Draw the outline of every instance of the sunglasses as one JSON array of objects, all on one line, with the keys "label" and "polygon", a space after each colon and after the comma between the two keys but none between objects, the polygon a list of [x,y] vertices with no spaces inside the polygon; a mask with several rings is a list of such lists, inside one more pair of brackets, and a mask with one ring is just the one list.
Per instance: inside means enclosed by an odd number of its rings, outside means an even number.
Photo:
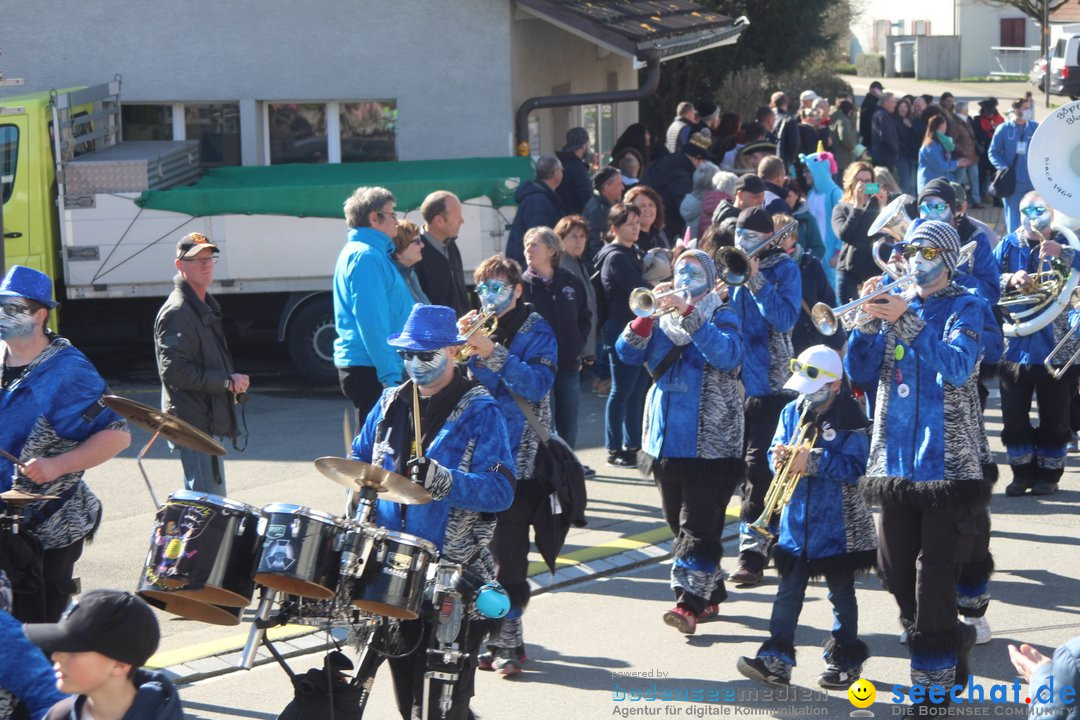
[{"label": "sunglasses", "polygon": [[1035,217],[1044,214],[1048,211],[1048,208],[1044,206],[1028,206],[1020,210],[1021,213],[1028,217]]},{"label": "sunglasses", "polygon": [[398,350],[398,354],[406,361],[416,358],[422,362],[432,362],[438,354],[438,351],[422,351]]},{"label": "sunglasses", "polygon": [[30,306],[17,302],[7,302],[0,305],[0,310],[2,310],[3,314],[9,317],[16,317],[20,315],[28,315],[32,312]]},{"label": "sunglasses", "polygon": [[948,205],[943,202],[924,202],[918,207],[923,214],[939,214],[944,212],[948,209]]},{"label": "sunglasses", "polygon": [[831,372],[806,363],[802,362],[794,358],[790,362],[790,368],[792,373],[798,374],[802,374],[812,380],[818,378],[819,374],[833,379],[838,379],[837,375]]},{"label": "sunglasses", "polygon": [[511,284],[497,281],[489,281],[477,284],[476,289],[477,294],[498,295]]},{"label": "sunglasses", "polygon": [[905,258],[910,259],[914,258],[916,254],[921,254],[924,259],[932,262],[941,254],[953,252],[951,250],[933,247],[910,244],[899,245],[898,248]]}]

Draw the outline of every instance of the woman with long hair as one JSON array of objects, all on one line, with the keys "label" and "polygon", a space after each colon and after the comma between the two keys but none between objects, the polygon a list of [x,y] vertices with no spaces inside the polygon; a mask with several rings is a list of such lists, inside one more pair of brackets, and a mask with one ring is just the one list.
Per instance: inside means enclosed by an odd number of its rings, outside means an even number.
[{"label": "woman with long hair", "polygon": [[888,203],[888,197],[883,187],[873,193],[874,169],[868,162],[857,161],[849,165],[844,174],[842,199],[833,210],[832,219],[833,230],[841,241],[838,269],[839,302],[844,303],[859,296],[859,288],[864,281],[881,273],[873,260],[872,251],[873,239],[868,236],[868,230],[877,218],[880,209]]}]

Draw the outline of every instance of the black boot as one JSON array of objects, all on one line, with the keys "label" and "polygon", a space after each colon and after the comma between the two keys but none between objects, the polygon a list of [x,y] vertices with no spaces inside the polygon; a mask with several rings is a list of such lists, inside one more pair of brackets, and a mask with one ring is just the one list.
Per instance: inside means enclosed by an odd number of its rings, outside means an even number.
[{"label": "black boot", "polygon": [[1031,494],[1040,496],[1052,494],[1058,490],[1058,482],[1063,472],[1061,469],[1051,469],[1039,467],[1035,472],[1034,479],[1034,483],[1031,489]]},{"label": "black boot", "polygon": [[1014,465],[1010,466],[1013,474],[1013,479],[1005,489],[1006,495],[1011,497],[1022,496],[1035,484],[1035,472],[1034,465],[1030,463],[1023,465]]},{"label": "black boot", "polygon": [[957,662],[954,683],[966,686],[971,671],[970,666],[970,652],[974,646],[977,636],[976,629],[972,626],[959,621],[956,626],[956,631],[958,636],[957,645]]}]

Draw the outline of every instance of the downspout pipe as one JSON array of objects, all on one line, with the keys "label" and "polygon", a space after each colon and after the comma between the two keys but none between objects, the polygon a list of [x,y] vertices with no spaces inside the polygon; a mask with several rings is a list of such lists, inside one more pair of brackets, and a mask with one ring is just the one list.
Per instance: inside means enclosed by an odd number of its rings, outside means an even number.
[{"label": "downspout pipe", "polygon": [[531,97],[526,100],[517,109],[515,119],[515,131],[519,156],[528,156],[530,152],[528,141],[528,118],[531,111],[547,108],[639,101],[653,95],[658,89],[660,77],[660,59],[658,54],[653,53],[647,59],[645,80],[641,87],[630,90],[611,91]]}]

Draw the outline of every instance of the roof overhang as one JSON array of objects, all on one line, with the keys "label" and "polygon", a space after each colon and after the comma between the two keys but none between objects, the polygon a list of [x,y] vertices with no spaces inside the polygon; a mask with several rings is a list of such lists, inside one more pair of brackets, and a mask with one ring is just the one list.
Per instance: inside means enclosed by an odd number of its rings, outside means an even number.
[{"label": "roof overhang", "polygon": [[645,61],[652,57],[665,61],[722,46],[734,44],[750,22],[744,17],[733,20],[687,0],[608,0],[604,2],[581,0],[517,0],[518,7],[530,14],[607,49],[636,61]]}]

